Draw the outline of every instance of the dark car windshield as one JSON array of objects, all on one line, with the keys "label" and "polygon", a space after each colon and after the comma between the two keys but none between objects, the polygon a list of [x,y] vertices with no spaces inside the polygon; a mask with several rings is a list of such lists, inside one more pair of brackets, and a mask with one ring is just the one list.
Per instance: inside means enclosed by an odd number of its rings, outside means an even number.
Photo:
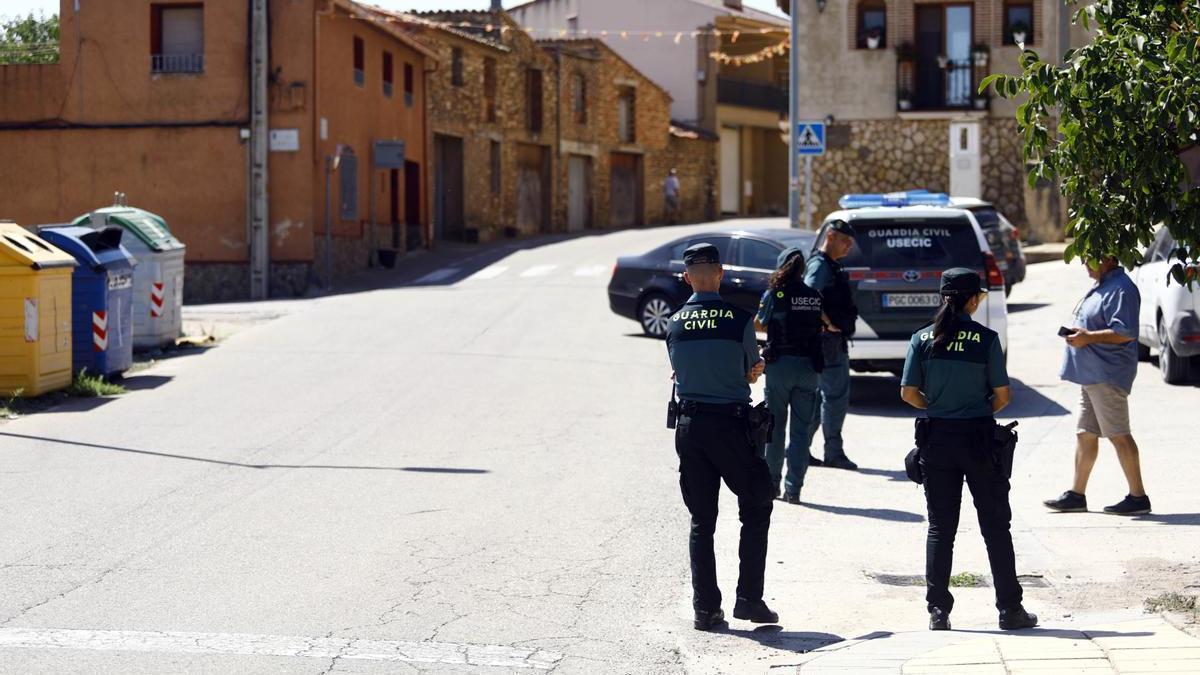
[{"label": "dark car windshield", "polygon": [[977,267],[982,263],[980,247],[973,227],[966,217],[952,218],[856,219],[854,223],[856,245],[842,263],[847,267],[896,268],[930,267],[943,269],[956,266]]},{"label": "dark car windshield", "polygon": [[1001,223],[999,215],[996,208],[989,206],[972,208],[971,211],[982,228],[998,228]]}]

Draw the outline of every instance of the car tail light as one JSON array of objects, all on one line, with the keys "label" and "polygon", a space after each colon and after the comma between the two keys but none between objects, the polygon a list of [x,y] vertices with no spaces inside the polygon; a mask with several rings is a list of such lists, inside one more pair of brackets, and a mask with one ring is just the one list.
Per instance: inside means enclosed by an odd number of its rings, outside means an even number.
[{"label": "car tail light", "polygon": [[990,288],[1003,288],[1006,284],[1002,273],[996,261],[995,256],[988,252],[985,256],[985,265],[987,277],[987,283]]},{"label": "car tail light", "polygon": [[1013,241],[1020,241],[1020,231],[1018,227],[1013,227],[1010,235]]},{"label": "car tail light", "polygon": [[1200,265],[1192,265],[1184,268],[1184,279],[1185,283],[1195,282],[1200,283]]},{"label": "car tail light", "polygon": [[1187,343],[1200,343],[1200,334],[1189,334],[1185,335],[1181,335],[1181,341]]},{"label": "car tail light", "polygon": [[616,278],[615,277],[619,268],[619,261],[618,263],[614,263],[612,273],[612,278]]}]

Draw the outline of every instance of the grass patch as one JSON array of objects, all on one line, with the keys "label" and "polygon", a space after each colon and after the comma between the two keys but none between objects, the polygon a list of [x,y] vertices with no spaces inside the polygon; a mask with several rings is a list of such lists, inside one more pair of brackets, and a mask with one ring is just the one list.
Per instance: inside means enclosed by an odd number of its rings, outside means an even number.
[{"label": "grass patch", "polygon": [[949,582],[949,587],[979,587],[984,585],[985,580],[983,576],[970,572],[961,572],[961,573],[951,576]]},{"label": "grass patch", "polygon": [[5,419],[14,418],[19,415],[21,406],[20,405],[23,389],[16,389],[12,395],[0,401],[0,419]]},{"label": "grass patch", "polygon": [[1193,595],[1186,595],[1174,592],[1167,592],[1146,599],[1144,603],[1146,611],[1150,613],[1171,612],[1191,612],[1197,609],[1197,597]]},{"label": "grass patch", "polygon": [[85,398],[121,395],[127,391],[123,386],[106,381],[103,377],[91,375],[85,369],[77,374],[67,391],[70,396]]}]

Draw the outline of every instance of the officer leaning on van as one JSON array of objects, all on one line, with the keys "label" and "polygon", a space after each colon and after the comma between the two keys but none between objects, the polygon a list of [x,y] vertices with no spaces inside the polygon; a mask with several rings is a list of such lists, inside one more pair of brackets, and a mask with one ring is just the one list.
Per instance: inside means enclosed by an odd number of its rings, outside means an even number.
[{"label": "officer leaning on van", "polygon": [[805,261],[800,248],[788,248],[779,255],[777,269],[771,276],[755,319],[756,328],[767,331],[767,341],[763,356],[766,363],[765,395],[768,407],[775,421],[772,437],[765,451],[776,498],[780,496],[780,481],[786,453],[787,470],[783,483],[782,497],[787,503],[798,504],[809,461],[810,431],[816,404],[820,373],[823,367],[822,340],[823,326],[836,331],[824,313],[821,294],[804,283]]},{"label": "officer leaning on van", "polygon": [[723,273],[717,248],[710,244],[695,244],[684,251],[685,280],[695,292],[670,318],[666,341],[678,393],[677,419],[673,396],[667,426],[676,425],[675,447],[680,461],[680,488],[691,517],[689,545],[696,629],[708,630],[724,622],[713,544],[721,480],[738,496],[741,530],[739,550],[740,566],[734,617],[757,623],[777,623],[778,617],[762,600],[770,518],[773,506],[769,471],[751,435],[751,386],[763,371],[751,315],[723,301],[719,293]]},{"label": "officer leaning on van", "polygon": [[997,428],[993,415],[1010,402],[1010,389],[999,335],[970,318],[987,296],[978,274],[970,269],[956,268],[943,272],[941,283],[942,304],[933,322],[912,336],[902,378],[901,398],[928,415],[917,421],[919,465],[925,488],[929,523],[926,547],[927,602],[931,630],[949,630],[954,599],[949,591],[953,546],[959,519],[964,478],[972,495],[987,550],[995,588],[1000,629],[1009,630],[1035,626],[1038,618],[1023,609],[1021,588],[1015,570],[1015,557],[1010,531],[1009,476],[1011,472],[1011,445],[1005,467],[1004,452],[997,452]]},{"label": "officer leaning on van", "polygon": [[845,455],[842,430],[848,408],[851,382],[848,353],[848,340],[853,337],[858,315],[847,275],[839,261],[847,256],[855,245],[855,230],[846,221],[834,220],[829,223],[821,247],[808,259],[804,280],[806,284],[819,292],[823,296],[825,312],[839,331],[823,333],[824,367],[820,375],[820,405],[814,412],[810,436],[823,426],[824,444],[824,462],[814,458],[810,460],[813,465],[853,470],[859,467]]}]

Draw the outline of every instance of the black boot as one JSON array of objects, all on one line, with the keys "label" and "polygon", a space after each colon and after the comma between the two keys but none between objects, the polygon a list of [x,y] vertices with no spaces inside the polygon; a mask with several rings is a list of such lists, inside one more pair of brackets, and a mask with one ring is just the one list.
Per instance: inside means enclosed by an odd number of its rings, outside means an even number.
[{"label": "black boot", "polygon": [[939,608],[935,608],[929,611],[930,618],[929,629],[932,631],[946,631],[951,630],[951,625],[949,619],[949,613]]},{"label": "black boot", "polygon": [[1028,612],[1021,606],[1011,609],[1001,610],[999,614],[999,627],[1003,630],[1016,630],[1034,627],[1038,625],[1038,620],[1036,615]]},{"label": "black boot", "polygon": [[734,606],[733,614],[735,618],[750,621],[754,623],[767,624],[777,623],[779,618],[777,613],[769,609],[763,600],[749,600],[738,598]]},{"label": "black boot", "polygon": [[708,631],[720,625],[725,623],[725,615],[721,609],[717,609],[712,611],[704,611],[696,610],[694,616],[694,629],[702,631]]}]

